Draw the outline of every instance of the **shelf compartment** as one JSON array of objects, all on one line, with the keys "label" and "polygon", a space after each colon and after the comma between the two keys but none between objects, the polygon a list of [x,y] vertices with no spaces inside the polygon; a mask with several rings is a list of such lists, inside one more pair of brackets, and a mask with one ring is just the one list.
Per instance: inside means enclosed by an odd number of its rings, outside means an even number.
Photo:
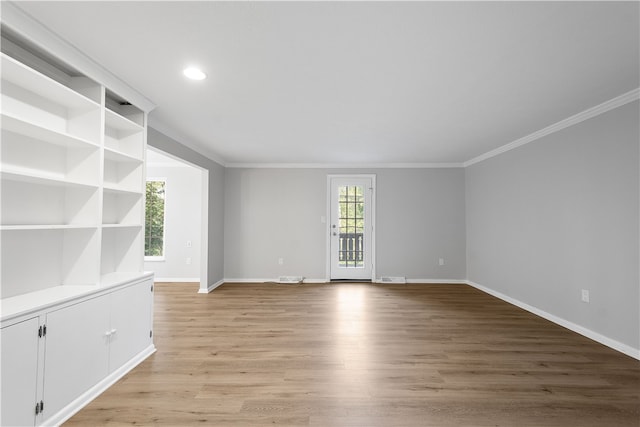
[{"label": "shelf compartment", "polygon": [[144,126],[145,120],[145,115],[143,111],[131,104],[108,89],[106,89],[105,104],[106,108],[112,112],[123,117],[132,122],[142,127]]},{"label": "shelf compartment", "polygon": [[142,226],[136,227],[102,228],[101,263],[100,274],[101,277],[110,275],[114,273],[142,273],[143,245],[143,235],[144,231]]},{"label": "shelf compartment", "polygon": [[[43,133],[49,133],[57,136],[54,143],[31,136],[35,133],[42,133],[37,129],[29,128],[37,131],[29,134],[13,132],[14,126],[8,128],[3,128],[1,133],[2,143],[0,148],[3,170],[13,170],[16,174],[27,175],[32,177],[47,178],[66,183],[80,183],[98,186],[99,180],[100,151],[98,146],[83,142],[71,137],[53,133],[43,129]],[[15,124],[19,121],[9,120],[10,124]],[[3,126],[8,123],[5,119]]]},{"label": "shelf compartment", "polygon": [[3,172],[2,177],[1,210],[3,226],[22,226],[31,225],[60,226],[64,225],[75,226],[95,226],[99,213],[99,192],[97,187],[77,185],[46,180]]},{"label": "shelf compartment", "polygon": [[108,183],[104,183],[104,191],[105,193],[121,195],[142,195],[142,192],[138,191],[129,190],[125,190]]},{"label": "shelf compartment", "polygon": [[113,152],[107,155],[105,151],[104,170],[104,186],[108,188],[134,192],[141,190],[141,186],[143,175],[143,165],[142,161],[124,161],[112,160],[115,156]]},{"label": "shelf compartment", "polygon": [[100,142],[100,131],[101,109],[100,105],[56,81],[49,78],[3,54],[2,59],[2,112],[27,122],[38,123],[41,127],[65,134],[70,134],[96,143]]},{"label": "shelf compartment", "polygon": [[144,127],[110,109],[106,108],[105,111],[105,121],[106,125],[114,130],[118,131],[122,136],[143,132]]},{"label": "shelf compartment", "polygon": [[97,273],[97,260],[99,256],[99,242],[97,229],[93,228],[79,229],[20,230],[22,231],[6,230],[1,231],[2,242],[1,279],[0,289],[3,299],[62,285],[78,285],[97,284],[99,277]]},{"label": "shelf compartment", "polygon": [[104,151],[105,159],[110,160],[115,162],[126,163],[130,163],[141,164],[143,163],[143,159],[131,156],[125,153],[118,151],[105,147]]},{"label": "shelf compartment", "polygon": [[0,174],[0,179],[5,182],[10,181],[23,182],[36,184],[44,186],[53,187],[83,188],[90,189],[98,189],[97,185],[83,183],[83,182],[67,179],[59,174],[43,172],[29,168],[19,166],[3,164]]},{"label": "shelf compartment", "polygon": [[8,131],[48,143],[68,148],[72,148],[99,147],[98,143],[72,135],[68,133],[63,133],[42,127],[34,123],[6,114],[2,114],[1,119],[2,127],[3,131]]},{"label": "shelf compartment", "polygon": [[143,198],[141,193],[137,193],[117,192],[105,190],[103,194],[103,212],[102,221],[103,225],[111,225],[115,226],[122,225],[140,225],[143,218]]},{"label": "shelf compartment", "polygon": [[6,81],[23,88],[29,88],[29,92],[36,93],[43,98],[47,99],[59,105],[74,109],[84,109],[99,108],[98,104],[68,87],[54,80],[2,53],[1,55],[2,75],[2,80]]},{"label": "shelf compartment", "polygon": [[132,157],[139,159],[144,159],[144,128],[140,125],[106,108],[105,113],[105,148],[120,152]]}]

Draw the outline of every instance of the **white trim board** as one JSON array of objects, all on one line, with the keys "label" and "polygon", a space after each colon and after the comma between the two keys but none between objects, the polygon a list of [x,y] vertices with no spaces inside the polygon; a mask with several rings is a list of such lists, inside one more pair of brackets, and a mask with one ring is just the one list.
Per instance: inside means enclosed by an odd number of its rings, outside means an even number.
[{"label": "white trim board", "polygon": [[224,277],[223,282],[228,283],[264,283],[277,282],[277,278],[225,278]]},{"label": "white trim board", "polygon": [[[211,149],[193,141],[157,120],[153,116],[149,117],[149,126],[172,138],[191,149],[224,167],[233,168],[325,168],[332,169],[341,168],[345,169],[382,168],[464,168],[539,139],[543,137],[636,100],[640,99],[640,87],[588,109],[486,153],[461,163],[400,163],[378,164],[330,164],[284,163],[264,164],[227,162]],[[35,44],[77,69],[83,74],[102,84],[147,112],[156,108],[154,103],[132,87],[40,23],[13,2],[2,2],[2,23]]]},{"label": "white trim board", "polygon": [[206,289],[200,288],[198,291],[199,294],[207,294],[211,292],[218,287],[222,285],[225,281],[226,280],[222,279],[208,286]]},{"label": "white trim board", "polygon": [[228,168],[275,169],[390,169],[401,169],[412,168],[416,169],[435,168],[460,168],[464,167],[463,163],[343,163],[345,164],[337,163],[229,163],[224,166]]},{"label": "white trim board", "polygon": [[62,424],[97,398],[101,394],[122,378],[129,372],[150,356],[156,352],[155,346],[151,344],[135,356],[124,365],[111,373],[104,378],[62,409],[45,420],[43,425],[52,426],[57,426]]},{"label": "white trim board", "polygon": [[640,99],[640,87],[626,93],[576,114],[519,139],[464,162],[463,165],[465,168],[474,164],[488,159],[542,138],[546,136],[592,118],[634,101]]},{"label": "white trim board", "polygon": [[[383,169],[394,168],[398,169],[413,168],[419,169],[432,168],[464,168],[496,156],[544,137],[632,102],[640,99],[640,88],[637,88],[590,108],[530,134],[466,161],[455,163],[389,163],[385,164],[373,163],[340,164],[332,163],[241,163],[225,162],[211,151],[183,138],[174,138],[190,148],[228,168],[234,168],[297,169]],[[150,121],[150,126],[172,138],[171,131],[160,123],[154,122],[152,117]]]},{"label": "white trim board", "polygon": [[552,322],[613,349],[640,361],[640,350],[605,336],[586,328],[525,303],[501,293],[471,281],[467,280],[467,284],[479,290],[502,300]]},{"label": "white trim board", "polygon": [[[465,279],[415,279],[406,278],[406,284],[450,284],[454,285],[461,284],[468,284],[467,280]],[[403,283],[383,282],[382,278],[378,278],[372,283],[379,284],[397,284],[399,285]]]},{"label": "white trim board", "polygon": [[[622,353],[635,359],[640,360],[640,350],[610,338],[567,320],[554,315],[501,293],[476,283],[469,280],[451,279],[407,279],[407,284],[423,284],[428,285],[433,284],[468,285],[505,302],[516,306],[547,320]],[[239,279],[224,279],[223,282],[232,283],[275,283],[275,279]],[[305,279],[304,283],[323,283],[332,284],[325,279]],[[377,281],[371,283],[375,285],[382,284]]]},{"label": "white trim board", "polygon": [[[224,283],[259,283],[280,284],[277,278],[226,278],[221,281]],[[327,283],[327,279],[309,278],[304,278],[302,283],[313,284],[323,283]]]},{"label": "white trim board", "polygon": [[407,279],[407,284],[468,284],[467,280],[463,279]]},{"label": "white trim board", "polygon": [[[466,279],[407,279],[407,284],[469,284]],[[277,283],[278,279],[276,278],[225,278],[220,282],[229,283]],[[327,284],[340,283],[340,281],[332,282],[325,278],[304,278],[303,283],[314,284]],[[382,284],[377,278],[376,281],[368,282],[363,281],[363,283]]]}]

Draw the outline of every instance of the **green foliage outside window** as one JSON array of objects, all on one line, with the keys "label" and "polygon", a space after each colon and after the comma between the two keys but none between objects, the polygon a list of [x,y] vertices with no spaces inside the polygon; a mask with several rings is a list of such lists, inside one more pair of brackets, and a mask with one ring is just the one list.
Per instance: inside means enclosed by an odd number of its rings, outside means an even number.
[{"label": "green foliage outside window", "polygon": [[163,256],[164,222],[165,198],[165,181],[148,181],[146,184],[146,198],[145,221],[145,256]]}]

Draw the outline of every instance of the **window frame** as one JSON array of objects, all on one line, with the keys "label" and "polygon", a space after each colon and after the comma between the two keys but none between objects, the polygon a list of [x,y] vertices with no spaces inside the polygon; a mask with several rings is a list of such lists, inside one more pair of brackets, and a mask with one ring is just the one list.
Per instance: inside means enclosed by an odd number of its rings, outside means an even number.
[{"label": "window frame", "polygon": [[[166,259],[166,227],[167,205],[167,177],[147,177],[145,181],[145,192],[144,215],[145,232],[144,233],[145,252],[144,259],[145,262],[164,262]],[[147,237],[146,233],[147,215],[147,209],[146,190],[148,182],[164,182],[164,203],[163,218],[162,241],[162,255],[158,256],[146,256],[146,247]]]}]

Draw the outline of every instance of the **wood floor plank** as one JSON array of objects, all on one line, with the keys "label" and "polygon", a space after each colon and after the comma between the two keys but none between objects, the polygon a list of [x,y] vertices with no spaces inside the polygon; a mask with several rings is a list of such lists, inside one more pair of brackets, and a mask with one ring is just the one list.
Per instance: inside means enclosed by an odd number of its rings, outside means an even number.
[{"label": "wood floor plank", "polygon": [[183,284],[156,284],[154,334],[157,352],[67,422],[67,426],[110,425],[319,426],[325,427],[368,426],[640,426],[640,362],[465,285],[385,285],[352,283],[288,285],[262,284],[225,284],[208,295],[196,294],[197,289]]}]

